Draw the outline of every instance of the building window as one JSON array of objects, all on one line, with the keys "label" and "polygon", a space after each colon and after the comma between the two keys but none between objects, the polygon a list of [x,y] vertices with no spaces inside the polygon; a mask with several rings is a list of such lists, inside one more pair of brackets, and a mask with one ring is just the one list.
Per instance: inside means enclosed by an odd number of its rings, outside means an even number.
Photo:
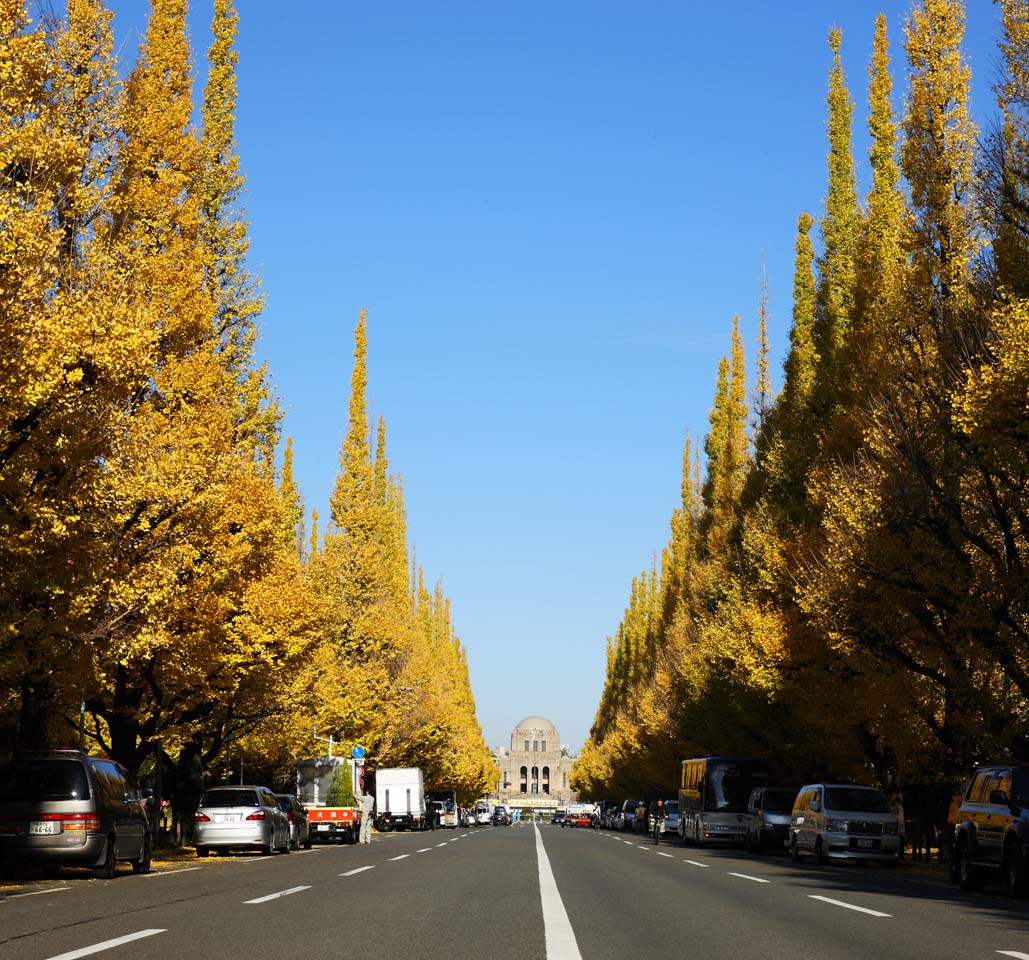
[{"label": "building window", "polygon": [[562,777],[563,785],[563,789],[567,789],[567,774],[563,772]]},{"label": "building window", "polygon": [[530,742],[527,738],[524,742],[524,750],[525,752],[529,752],[530,748]]},{"label": "building window", "polygon": [[547,744],[546,740],[542,740],[541,752],[546,752],[547,750]]},{"label": "building window", "polygon": [[543,766],[543,773],[542,792],[549,795],[550,791],[550,786],[549,782],[550,778],[550,768],[547,766]]},{"label": "building window", "polygon": [[523,766],[520,769],[520,794],[527,794],[527,767]]}]

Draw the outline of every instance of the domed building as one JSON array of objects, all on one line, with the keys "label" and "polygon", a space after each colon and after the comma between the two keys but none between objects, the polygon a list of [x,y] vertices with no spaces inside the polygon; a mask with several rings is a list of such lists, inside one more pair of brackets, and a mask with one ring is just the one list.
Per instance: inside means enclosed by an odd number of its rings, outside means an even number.
[{"label": "domed building", "polygon": [[494,755],[494,760],[501,774],[496,795],[500,802],[517,807],[552,808],[576,799],[569,782],[574,760],[562,754],[559,732],[549,720],[539,716],[530,716],[521,721],[512,731],[510,750],[500,748]]}]

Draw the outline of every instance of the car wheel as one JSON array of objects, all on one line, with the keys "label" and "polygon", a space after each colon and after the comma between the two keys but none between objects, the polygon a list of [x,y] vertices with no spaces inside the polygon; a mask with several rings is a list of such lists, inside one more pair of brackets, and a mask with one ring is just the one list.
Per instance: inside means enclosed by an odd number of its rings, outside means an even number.
[{"label": "car wheel", "polygon": [[268,844],[262,844],[258,846],[259,853],[263,856],[268,856],[272,854],[273,850],[272,846]]},{"label": "car wheel", "polygon": [[887,861],[882,861],[882,864],[885,869],[889,869],[891,870],[896,869],[897,863],[897,859],[892,859]]},{"label": "car wheel", "polygon": [[152,852],[152,843],[149,833],[144,836],[143,847],[138,861],[133,862],[132,867],[134,873],[141,874],[147,874],[151,872]]},{"label": "car wheel", "polygon": [[211,851],[206,847],[198,845],[195,849],[197,857],[204,858],[208,857]]},{"label": "car wheel", "polygon": [[49,864],[41,867],[42,876],[46,879],[55,879],[59,874],[60,869],[59,865]]},{"label": "car wheel", "polygon": [[793,835],[790,840],[789,851],[790,858],[793,863],[799,863],[801,859],[798,842],[796,835]]},{"label": "car wheel", "polygon": [[94,869],[95,876],[100,879],[111,879],[115,876],[116,870],[115,847],[116,841],[114,836],[109,836],[106,843],[104,861],[100,867]]},{"label": "car wheel", "polygon": [[309,836],[303,845],[305,850],[311,850],[313,845],[312,841]]},{"label": "car wheel", "polygon": [[824,850],[822,837],[818,837],[816,840],[814,853],[816,861],[819,865],[824,865],[828,862],[828,858]]},{"label": "car wheel", "polygon": [[859,868],[864,868],[868,866],[868,859],[859,858],[854,860],[855,866]]},{"label": "car wheel", "polygon": [[971,891],[979,889],[983,886],[982,876],[972,862],[970,846],[967,837],[963,835],[960,839],[957,852],[957,861],[958,881],[962,891]]},{"label": "car wheel", "polygon": [[1025,898],[1027,891],[1027,882],[1024,858],[1015,840],[1009,840],[1005,848],[1004,863],[1008,891],[1011,896],[1017,898]]}]

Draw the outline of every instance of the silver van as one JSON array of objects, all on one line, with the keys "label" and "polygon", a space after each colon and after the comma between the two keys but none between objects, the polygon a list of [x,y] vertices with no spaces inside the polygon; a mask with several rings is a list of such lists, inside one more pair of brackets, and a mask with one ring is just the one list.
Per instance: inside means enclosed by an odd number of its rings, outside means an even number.
[{"label": "silver van", "polygon": [[870,861],[882,862],[887,867],[895,867],[900,848],[897,819],[882,791],[874,787],[861,785],[818,783],[804,786],[800,789],[792,811],[789,838],[790,857],[795,863],[804,855],[812,855],[820,864],[835,859],[855,860],[860,866]]},{"label": "silver van", "polygon": [[10,874],[20,865],[39,866],[47,876],[54,876],[62,866],[91,867],[98,878],[113,878],[118,861],[130,861],[135,872],[148,873],[151,865],[152,841],[150,829],[137,787],[123,767],[114,762],[72,750],[56,750],[21,754],[0,770],[0,871]]}]

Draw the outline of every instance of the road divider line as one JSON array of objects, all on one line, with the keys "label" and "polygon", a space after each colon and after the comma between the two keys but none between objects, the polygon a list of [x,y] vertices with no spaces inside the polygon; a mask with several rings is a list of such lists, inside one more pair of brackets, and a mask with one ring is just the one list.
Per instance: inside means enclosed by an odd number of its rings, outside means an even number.
[{"label": "road divider line", "polygon": [[374,869],[374,865],[366,865],[341,874],[338,876],[345,877],[350,877],[368,870]]},{"label": "road divider line", "polygon": [[66,891],[72,889],[71,887],[59,887],[41,890],[10,894],[0,899],[0,903],[8,900],[31,896],[42,895],[58,892]]},{"label": "road divider line", "polygon": [[649,850],[653,848],[649,845],[647,845],[637,844],[636,846],[644,850]]},{"label": "road divider line", "polygon": [[688,863],[695,866],[708,869],[709,865],[704,863],[689,859],[684,859],[684,862]]},{"label": "road divider line", "polygon": [[303,891],[311,888],[309,885],[295,887],[262,897],[243,902],[246,904],[258,904],[268,902],[272,900],[290,895],[294,893]]},{"label": "road divider line", "polygon": [[110,949],[131,942],[152,936],[167,931],[164,929],[146,929],[135,933],[112,939],[91,946],[49,957],[48,960],[74,960]]},{"label": "road divider line", "polygon": [[810,898],[855,911],[878,917],[889,918],[893,915],[848,903],[820,895],[808,895]]},{"label": "road divider line", "polygon": [[675,859],[673,855],[658,851],[658,855],[663,857]]},{"label": "road divider line", "polygon": [[628,845],[633,845],[632,841],[624,840],[622,842]]},{"label": "road divider line", "polygon": [[150,879],[156,877],[195,871],[202,869],[198,866],[189,867],[166,871],[153,871],[142,876],[143,879]]},{"label": "road divider line", "polygon": [[429,847],[431,848],[422,848],[416,851],[417,853],[430,852],[433,848]]},{"label": "road divider line", "polygon": [[533,824],[538,862],[538,868],[547,960],[582,960],[572,928],[555,880],[539,829]]},{"label": "road divider line", "polygon": [[728,876],[733,877],[738,877],[742,880],[751,880],[755,883],[772,883],[772,880],[767,880],[763,877],[752,877],[748,874],[734,874],[731,869]]},{"label": "road divider line", "polygon": [[396,857],[390,858],[389,859],[390,862],[393,862],[408,858],[409,856],[408,854],[404,854]]},{"label": "road divider line", "polygon": [[997,951],[998,954],[1014,958],[1017,960],[1029,960],[1029,954],[1015,951]]},{"label": "road divider line", "polygon": [[447,845],[447,842],[443,842],[436,845],[438,847],[443,847]]}]

